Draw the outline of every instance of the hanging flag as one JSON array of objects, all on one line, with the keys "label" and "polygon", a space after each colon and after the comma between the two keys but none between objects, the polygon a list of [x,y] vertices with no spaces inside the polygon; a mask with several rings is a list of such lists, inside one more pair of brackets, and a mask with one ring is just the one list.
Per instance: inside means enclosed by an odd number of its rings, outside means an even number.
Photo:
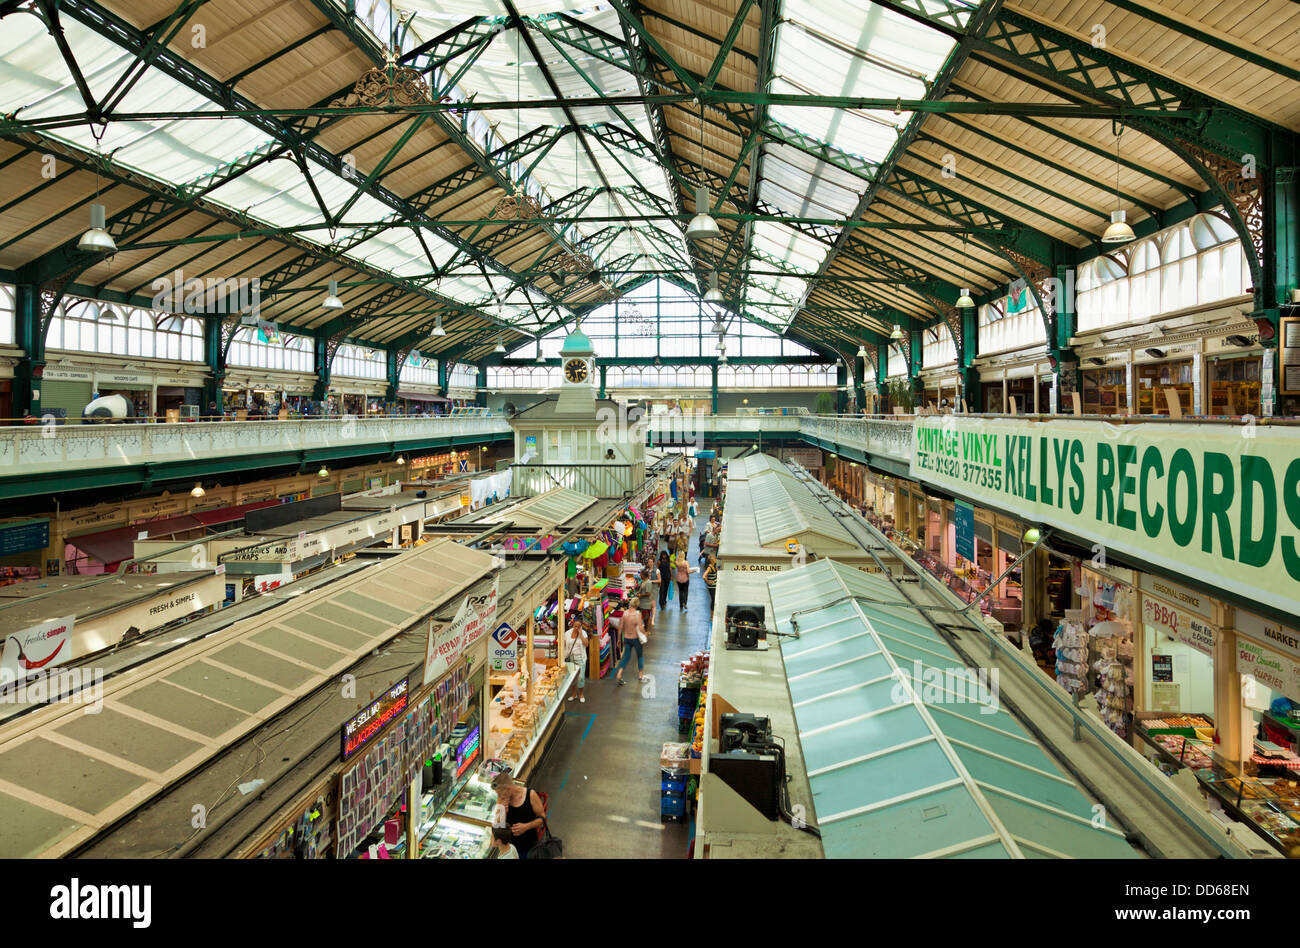
[{"label": "hanging flag", "polygon": [[1005,310],[1007,315],[1017,314],[1030,308],[1030,300],[1026,280],[1019,279],[1010,284],[1006,301]]},{"label": "hanging flag", "polygon": [[263,343],[274,345],[279,345],[282,341],[278,330],[278,326],[275,323],[262,320],[258,322],[258,336]]}]

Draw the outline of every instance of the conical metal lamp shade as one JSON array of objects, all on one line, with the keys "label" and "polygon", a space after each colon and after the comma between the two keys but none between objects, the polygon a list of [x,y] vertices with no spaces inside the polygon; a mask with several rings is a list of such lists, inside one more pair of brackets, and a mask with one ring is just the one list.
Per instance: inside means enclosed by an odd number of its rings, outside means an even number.
[{"label": "conical metal lamp shade", "polygon": [[1105,231],[1101,239],[1102,243],[1112,244],[1125,243],[1135,239],[1135,234],[1131,227],[1126,221],[1126,212],[1122,210],[1116,210],[1111,213],[1111,222]]},{"label": "conical metal lamp shade", "polygon": [[104,205],[96,203],[90,206],[91,227],[81,237],[78,242],[78,249],[86,252],[103,253],[114,253],[117,249],[112,237],[106,230],[106,214]]},{"label": "conical metal lamp shade", "polygon": [[696,191],[696,216],[690,221],[686,230],[687,239],[698,241],[716,238],[722,235],[717,223],[707,211],[711,204],[707,187],[699,187]]}]

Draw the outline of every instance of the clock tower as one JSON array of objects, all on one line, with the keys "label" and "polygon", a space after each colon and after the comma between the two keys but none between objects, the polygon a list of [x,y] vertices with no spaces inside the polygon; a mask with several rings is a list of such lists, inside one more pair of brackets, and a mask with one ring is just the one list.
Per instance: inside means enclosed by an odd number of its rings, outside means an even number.
[{"label": "clock tower", "polygon": [[596,371],[593,347],[588,337],[582,332],[579,324],[575,324],[575,330],[567,336],[560,350],[562,379],[555,409],[557,414],[595,418],[596,412],[594,378]]}]

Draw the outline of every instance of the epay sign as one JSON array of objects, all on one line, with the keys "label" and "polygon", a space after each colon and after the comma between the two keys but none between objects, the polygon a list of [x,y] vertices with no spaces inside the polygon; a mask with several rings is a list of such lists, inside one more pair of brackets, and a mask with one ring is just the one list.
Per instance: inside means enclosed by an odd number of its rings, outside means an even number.
[{"label": "epay sign", "polygon": [[493,633],[490,645],[490,658],[492,670],[512,673],[518,670],[518,650],[519,636],[508,623],[501,623]]},{"label": "epay sign", "polygon": [[1295,435],[1287,429],[1236,425],[1135,424],[1118,426],[1069,420],[1039,423],[1009,419],[973,419],[947,416],[915,420],[910,474],[919,480],[1097,541],[1119,553],[1126,553],[1294,614],[1300,612],[1300,462]]}]

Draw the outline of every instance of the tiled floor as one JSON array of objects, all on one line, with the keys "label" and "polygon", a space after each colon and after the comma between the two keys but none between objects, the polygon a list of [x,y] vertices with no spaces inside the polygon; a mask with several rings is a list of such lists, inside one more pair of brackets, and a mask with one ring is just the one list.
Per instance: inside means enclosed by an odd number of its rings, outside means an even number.
[{"label": "tiled floor", "polygon": [[[677,682],[679,662],[708,643],[711,603],[699,573],[693,573],[686,612],[681,612],[676,596],[661,613],[645,648],[645,674],[653,680],[647,686],[636,682],[634,655],[624,673],[628,684],[619,687],[612,678],[587,681],[586,704],[568,702],[564,721],[532,783],[549,794],[551,831],[563,840],[566,858],[685,858],[688,845],[688,825],[660,822],[660,754],[663,742],[681,740],[677,735]],[[691,537],[690,564],[698,566],[698,535]]]}]

